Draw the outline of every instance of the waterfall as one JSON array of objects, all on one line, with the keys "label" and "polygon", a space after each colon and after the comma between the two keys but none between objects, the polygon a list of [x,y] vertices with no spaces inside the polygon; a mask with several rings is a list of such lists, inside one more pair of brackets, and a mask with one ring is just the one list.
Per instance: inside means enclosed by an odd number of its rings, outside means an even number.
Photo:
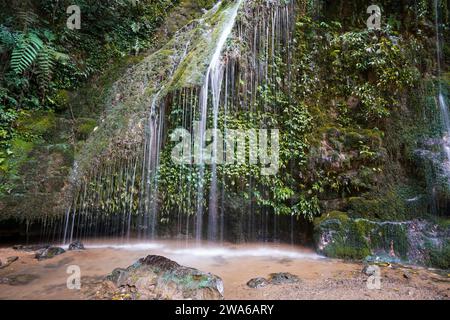
[{"label": "waterfall", "polygon": [[[205,137],[209,89],[211,85],[213,122],[213,129],[216,134],[217,124],[223,76],[223,64],[221,61],[221,55],[226,41],[230,35],[234,26],[239,7],[243,0],[236,1],[236,3],[224,28],[223,28],[210,63],[205,76],[205,82],[200,91],[200,108],[201,112],[200,119],[200,127],[199,134],[202,139],[200,150],[204,148],[204,142],[203,137]],[[209,240],[217,240],[217,191],[216,162],[212,158],[212,178],[210,190],[208,236]],[[200,200],[197,212],[196,235],[196,239],[201,240],[203,209]],[[200,152],[200,181],[204,180],[204,165],[202,157],[202,152]],[[213,136],[214,143],[213,150],[215,159],[217,152],[217,134]],[[203,193],[203,186],[200,182],[198,193],[200,197]]]},{"label": "waterfall", "polygon": [[[73,189],[73,200],[66,212],[63,230],[65,242],[91,236],[115,237],[126,240],[133,236],[146,239],[174,232],[187,238],[193,236],[198,242],[206,235],[209,240],[224,240],[229,216],[226,207],[225,177],[220,172],[218,158],[222,157],[219,129],[225,134],[230,129],[226,118],[240,111],[250,112],[254,110],[259,88],[275,78],[274,64],[278,58],[288,67],[278,86],[289,87],[291,55],[290,51],[294,22],[294,1],[238,0],[219,2],[200,19],[194,21],[177,32],[173,40],[130,70],[115,86],[107,113],[97,131],[92,134],[77,160],[79,166]],[[170,178],[179,181],[177,190],[169,190],[173,195],[180,194],[175,203],[171,200],[169,213],[167,199],[162,198],[166,187],[160,183],[164,175],[172,172],[174,165],[168,163],[170,133],[179,126],[194,132],[193,150],[193,163],[178,166],[178,174]],[[271,217],[267,208],[256,208],[251,199],[247,200],[243,197],[234,201],[248,204],[252,209],[239,225],[241,232],[247,231],[249,237],[264,239],[277,234],[278,219]],[[206,140],[213,143],[208,157],[204,159]],[[278,112],[265,104],[263,112]],[[246,191],[261,187],[249,183]],[[236,209],[243,211],[244,207],[238,204]]]}]

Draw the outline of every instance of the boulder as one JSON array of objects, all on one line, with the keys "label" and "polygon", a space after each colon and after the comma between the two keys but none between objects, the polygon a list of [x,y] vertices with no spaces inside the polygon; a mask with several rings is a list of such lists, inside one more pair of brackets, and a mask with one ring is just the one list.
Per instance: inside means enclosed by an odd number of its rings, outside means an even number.
[{"label": "boulder", "polygon": [[57,247],[50,247],[36,251],[35,258],[39,260],[51,259],[52,258],[58,255],[65,253],[65,251],[63,248]]},{"label": "boulder", "polygon": [[152,255],[139,259],[137,262],[125,269],[118,268],[108,275],[97,292],[97,298],[102,299],[139,300],[182,300],[186,299],[191,300],[219,300],[223,299],[223,282],[221,278],[210,273],[203,272],[196,269],[182,266],[176,262],[161,256]]},{"label": "boulder", "polygon": [[68,249],[70,251],[85,250],[84,244],[79,241],[75,241],[71,243],[70,242]]},{"label": "boulder", "polygon": [[376,274],[379,269],[379,267],[372,265],[367,265],[363,267],[362,273],[363,273],[368,276],[371,276]]},{"label": "boulder", "polygon": [[256,289],[257,288],[261,288],[266,286],[269,285],[269,281],[267,279],[260,277],[256,277],[258,278],[254,278],[248,281],[247,284],[248,287]]}]

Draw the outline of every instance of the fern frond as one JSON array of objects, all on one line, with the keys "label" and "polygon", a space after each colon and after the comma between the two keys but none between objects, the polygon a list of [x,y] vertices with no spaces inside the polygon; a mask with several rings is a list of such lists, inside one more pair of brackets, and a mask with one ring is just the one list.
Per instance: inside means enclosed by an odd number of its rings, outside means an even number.
[{"label": "fern frond", "polygon": [[11,67],[17,74],[21,74],[31,66],[37,57],[39,53],[42,49],[44,45],[41,39],[34,33],[30,33],[26,35],[19,38],[15,47],[13,50],[11,58]]},{"label": "fern frond", "polygon": [[22,10],[17,12],[16,16],[18,21],[23,29],[23,30],[27,30],[30,26],[36,25],[39,20],[39,19],[38,15],[31,11],[27,10],[28,11],[22,11]]},{"label": "fern frond", "polygon": [[49,45],[45,45],[39,54],[35,62],[37,79],[40,87],[44,94],[44,96],[52,77],[56,62],[64,62],[69,59],[69,56],[63,53],[57,51]]},{"label": "fern frond", "polygon": [[53,50],[45,46],[39,53],[36,60],[36,64],[37,70],[36,72],[39,85],[42,91],[45,92],[50,82],[54,66],[54,61]]}]

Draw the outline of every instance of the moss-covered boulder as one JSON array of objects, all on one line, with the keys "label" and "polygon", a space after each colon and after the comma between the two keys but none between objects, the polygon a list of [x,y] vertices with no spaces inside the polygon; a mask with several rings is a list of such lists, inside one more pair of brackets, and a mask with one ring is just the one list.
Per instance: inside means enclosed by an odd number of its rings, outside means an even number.
[{"label": "moss-covered boulder", "polygon": [[314,238],[317,249],[320,253],[333,258],[355,259],[388,260],[392,262],[402,261],[427,265],[443,268],[448,268],[450,264],[449,245],[450,229],[425,221],[416,220],[400,222],[390,221],[381,222],[358,218],[350,218],[345,212],[334,211],[314,220]]},{"label": "moss-covered boulder", "polygon": [[145,258],[141,258],[137,262],[125,269],[116,269],[106,277],[106,281],[101,286],[97,294],[97,298],[102,299],[125,300],[152,300],[156,299],[171,300],[218,300],[223,299],[223,283],[221,278],[210,273],[205,273],[196,269],[182,266],[171,260],[161,256],[150,255]]}]

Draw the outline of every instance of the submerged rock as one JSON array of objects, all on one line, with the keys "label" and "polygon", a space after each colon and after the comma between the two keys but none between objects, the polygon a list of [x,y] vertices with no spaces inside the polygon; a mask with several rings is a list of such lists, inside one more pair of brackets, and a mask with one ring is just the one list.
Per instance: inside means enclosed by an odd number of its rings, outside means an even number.
[{"label": "submerged rock", "polygon": [[156,299],[171,300],[218,300],[223,299],[223,282],[221,278],[210,273],[206,273],[193,268],[185,267],[180,265],[174,261],[161,256],[150,255],[137,261],[137,262],[125,269],[118,268],[108,275],[97,292],[97,298],[102,299],[141,300],[152,300]]},{"label": "submerged rock", "polygon": [[37,251],[48,248],[51,246],[49,245],[14,245],[13,248],[14,250],[21,251],[30,252]]},{"label": "submerged rock", "polygon": [[269,285],[269,281],[266,279],[261,277],[257,277],[252,279],[247,282],[247,286],[251,288],[261,288],[266,286]]},{"label": "submerged rock", "polygon": [[57,247],[47,247],[49,248],[42,249],[37,251],[35,257],[36,259],[41,260],[50,259],[58,255],[62,254],[66,252],[63,248]]},{"label": "submerged rock", "polygon": [[84,250],[85,250],[84,244],[79,241],[75,241],[71,243],[70,242],[68,249],[69,251]]},{"label": "submerged rock", "polygon": [[39,278],[39,276],[32,274],[19,274],[17,275],[13,275],[6,277],[0,278],[0,284],[5,284],[13,286],[24,285],[26,285],[35,280]]},{"label": "submerged rock", "polygon": [[283,272],[281,273],[272,273],[270,276],[270,283],[275,284],[281,284],[296,283],[300,281],[300,280],[297,276],[290,273]]}]

